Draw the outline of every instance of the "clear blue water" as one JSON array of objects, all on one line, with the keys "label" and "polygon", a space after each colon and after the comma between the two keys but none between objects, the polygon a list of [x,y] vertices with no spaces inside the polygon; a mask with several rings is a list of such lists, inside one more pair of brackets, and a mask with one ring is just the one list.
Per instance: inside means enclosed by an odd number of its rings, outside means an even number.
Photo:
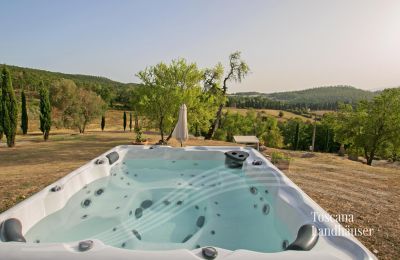
[{"label": "clear blue water", "polygon": [[288,236],[284,226],[275,215],[272,195],[266,187],[245,176],[242,170],[226,168],[223,160],[176,160],[154,159],[125,159],[124,161],[113,166],[109,177],[100,179],[86,186],[72,197],[63,209],[48,216],[32,227],[25,235],[28,241],[40,243],[47,242],[68,242],[91,238],[102,240],[105,244],[126,249],[159,250],[182,248],[192,249],[210,245],[232,250],[243,249],[265,252],[273,252],[282,251],[282,243]]}]

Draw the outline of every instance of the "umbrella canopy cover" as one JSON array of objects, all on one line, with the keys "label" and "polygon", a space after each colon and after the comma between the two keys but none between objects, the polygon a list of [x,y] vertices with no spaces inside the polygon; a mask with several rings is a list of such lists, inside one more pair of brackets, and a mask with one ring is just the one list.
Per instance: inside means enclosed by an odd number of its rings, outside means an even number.
[{"label": "umbrella canopy cover", "polygon": [[180,141],[181,143],[187,140],[188,139],[188,135],[187,116],[187,108],[185,104],[182,104],[179,111],[179,118],[177,123],[172,134],[172,138],[173,137]]}]

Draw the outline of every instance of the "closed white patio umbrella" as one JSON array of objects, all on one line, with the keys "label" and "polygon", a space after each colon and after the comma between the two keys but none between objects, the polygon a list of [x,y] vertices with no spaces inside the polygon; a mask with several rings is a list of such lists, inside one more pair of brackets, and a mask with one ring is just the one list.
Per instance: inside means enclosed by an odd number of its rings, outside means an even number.
[{"label": "closed white patio umbrella", "polygon": [[172,137],[176,138],[181,143],[181,147],[184,141],[188,140],[188,136],[187,117],[187,108],[185,104],[182,104],[179,111],[179,116],[178,121],[176,125],[172,134]]}]

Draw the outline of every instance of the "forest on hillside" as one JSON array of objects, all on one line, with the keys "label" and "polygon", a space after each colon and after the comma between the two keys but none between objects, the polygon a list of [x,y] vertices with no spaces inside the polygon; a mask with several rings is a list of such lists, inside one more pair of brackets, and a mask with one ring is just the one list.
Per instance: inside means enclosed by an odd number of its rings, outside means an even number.
[{"label": "forest on hillside", "polygon": [[97,93],[105,102],[111,106],[116,106],[119,104],[123,104],[128,102],[126,96],[130,89],[131,89],[138,85],[134,83],[123,83],[111,80],[104,77],[87,75],[73,74],[69,74],[36,69],[13,66],[7,66],[10,72],[12,78],[13,86],[17,92],[24,90],[28,97],[29,98],[33,97],[38,98],[37,94],[41,83],[45,85],[50,85],[54,82],[62,79],[71,80],[80,88]]},{"label": "forest on hillside", "polygon": [[370,100],[379,93],[359,89],[349,86],[328,86],[296,91],[280,92],[268,94],[259,93],[257,92],[246,92],[231,94],[228,98],[228,106],[240,108],[259,108],[286,110],[298,110],[302,109],[321,110],[337,110],[340,104],[355,104],[362,100]]}]

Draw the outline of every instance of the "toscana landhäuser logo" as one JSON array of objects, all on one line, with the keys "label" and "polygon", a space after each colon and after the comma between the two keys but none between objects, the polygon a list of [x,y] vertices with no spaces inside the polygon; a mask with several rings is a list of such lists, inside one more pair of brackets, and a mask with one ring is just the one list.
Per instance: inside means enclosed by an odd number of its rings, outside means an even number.
[{"label": "toscana landh\u00e4user logo", "polygon": [[318,223],[333,223],[338,222],[342,224],[343,226],[334,225],[334,228],[326,227],[322,227],[318,228],[320,236],[357,236],[355,237],[364,236],[372,236],[374,229],[367,227],[354,227],[354,214],[335,214],[331,215],[313,211],[311,214],[313,218],[313,222]]}]

